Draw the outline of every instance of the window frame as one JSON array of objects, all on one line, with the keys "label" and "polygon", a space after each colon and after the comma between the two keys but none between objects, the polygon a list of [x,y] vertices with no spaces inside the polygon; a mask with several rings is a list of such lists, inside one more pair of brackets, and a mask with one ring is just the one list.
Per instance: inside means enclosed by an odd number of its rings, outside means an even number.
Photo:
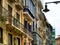
[{"label": "window frame", "polygon": [[16,11],[16,19],[20,21],[20,13],[19,15]]},{"label": "window frame", "polygon": [[[8,34],[8,45],[9,45],[9,43],[11,43],[10,45],[12,45],[13,40],[12,40],[12,34]],[[11,38],[9,36],[11,36]],[[9,42],[10,40],[11,42]],[[10,39],[9,39],[10,38]],[[11,40],[10,39],[11,39]]]},{"label": "window frame", "polygon": [[1,27],[0,30],[1,28],[0,32],[1,30],[1,34],[0,37],[1,35],[0,42],[1,43],[3,43],[3,29]]}]

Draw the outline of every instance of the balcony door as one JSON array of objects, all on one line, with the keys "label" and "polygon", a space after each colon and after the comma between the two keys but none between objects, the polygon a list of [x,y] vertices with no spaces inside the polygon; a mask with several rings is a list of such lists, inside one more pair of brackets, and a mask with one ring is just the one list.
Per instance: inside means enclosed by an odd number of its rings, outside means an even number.
[{"label": "balcony door", "polygon": [[20,38],[17,38],[17,40],[16,44],[19,45],[20,45]]},{"label": "balcony door", "polygon": [[20,38],[14,38],[14,45],[20,45]]},{"label": "balcony door", "polygon": [[12,45],[12,35],[10,34],[8,34],[8,45]]}]

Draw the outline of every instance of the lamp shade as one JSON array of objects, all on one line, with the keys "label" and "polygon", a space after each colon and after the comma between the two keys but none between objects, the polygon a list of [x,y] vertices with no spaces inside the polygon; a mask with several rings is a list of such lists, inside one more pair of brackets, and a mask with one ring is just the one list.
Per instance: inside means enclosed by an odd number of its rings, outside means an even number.
[{"label": "lamp shade", "polygon": [[47,12],[50,10],[47,8],[47,5],[45,5],[45,9],[42,11]]}]

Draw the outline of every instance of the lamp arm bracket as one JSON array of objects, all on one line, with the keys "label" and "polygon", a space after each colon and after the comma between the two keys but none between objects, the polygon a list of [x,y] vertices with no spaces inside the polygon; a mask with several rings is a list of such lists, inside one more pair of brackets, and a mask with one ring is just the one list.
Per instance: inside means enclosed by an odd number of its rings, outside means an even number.
[{"label": "lamp arm bracket", "polygon": [[46,2],[45,4],[55,3],[56,4],[60,3],[60,1],[55,1],[53,2]]}]

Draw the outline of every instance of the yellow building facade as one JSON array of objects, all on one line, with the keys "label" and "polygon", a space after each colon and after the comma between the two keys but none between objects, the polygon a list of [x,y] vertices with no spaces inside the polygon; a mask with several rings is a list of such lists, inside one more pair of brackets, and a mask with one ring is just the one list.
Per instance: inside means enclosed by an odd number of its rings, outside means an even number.
[{"label": "yellow building facade", "polygon": [[[32,44],[41,45],[39,44],[44,45],[45,45],[46,41],[45,34],[46,27],[45,20],[43,19],[45,19],[41,11],[43,7],[41,1],[39,0],[0,0],[0,45],[34,45]],[[36,35],[35,37],[33,36]],[[36,37],[36,41],[35,39]]]},{"label": "yellow building facade", "polygon": [[23,7],[22,0],[1,0],[0,3],[1,1],[0,8],[0,29],[1,33],[0,31],[1,35],[0,40],[0,45],[27,45],[25,44],[30,45],[32,45],[31,41],[33,40],[31,33],[32,32],[29,32],[27,28],[24,27],[24,20],[27,20],[31,26],[31,20],[32,22],[31,18],[27,18],[27,17],[23,15],[28,15],[23,12]]}]

